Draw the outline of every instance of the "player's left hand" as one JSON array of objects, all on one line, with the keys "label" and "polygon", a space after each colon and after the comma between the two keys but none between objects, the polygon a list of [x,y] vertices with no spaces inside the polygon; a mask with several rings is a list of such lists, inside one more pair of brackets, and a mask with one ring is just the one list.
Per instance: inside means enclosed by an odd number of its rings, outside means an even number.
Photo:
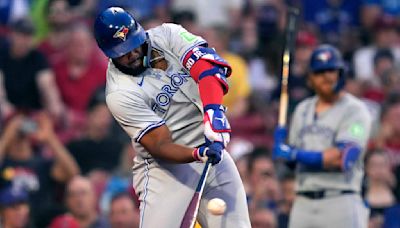
[{"label": "player's left hand", "polygon": [[222,105],[214,104],[209,104],[204,107],[204,120],[203,118],[204,126],[204,133],[207,143],[208,144],[216,142],[221,142],[225,149],[230,140],[230,136],[231,128],[227,118],[225,115],[226,108]]},{"label": "player's left hand", "polygon": [[289,145],[282,143],[277,143],[279,144],[274,144],[273,151],[273,156],[272,156],[274,160],[281,159],[285,160],[286,161],[294,161],[296,157],[296,153],[297,153],[295,148],[289,146]]},{"label": "player's left hand", "polygon": [[224,148],[222,144],[223,143],[217,142],[215,143],[210,144],[212,145],[205,146],[201,146],[193,151],[193,158],[198,161],[207,162],[208,159],[212,163],[210,164],[215,165],[221,162],[223,158]]}]

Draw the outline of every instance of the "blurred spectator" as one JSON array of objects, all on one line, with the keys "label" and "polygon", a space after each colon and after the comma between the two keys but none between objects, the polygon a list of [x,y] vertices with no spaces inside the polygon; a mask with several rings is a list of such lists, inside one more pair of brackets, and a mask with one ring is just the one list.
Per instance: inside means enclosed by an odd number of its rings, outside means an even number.
[{"label": "blurred spectator", "polygon": [[54,218],[49,226],[49,228],[80,228],[78,221],[75,218],[68,214],[63,214],[65,215],[56,216],[58,217]]},{"label": "blurred spectator", "polygon": [[400,67],[398,66],[397,66],[385,71],[382,75],[382,80],[383,90],[386,98],[392,94],[396,93],[396,92],[400,91]]},{"label": "blurred spectator", "polygon": [[[35,210],[31,211],[39,227],[43,227],[49,217],[56,213],[59,207],[56,201],[57,187],[68,181],[79,172],[79,168],[67,150],[58,139],[53,130],[51,121],[46,114],[41,113],[37,116],[31,118],[18,115],[10,119],[0,138],[0,173],[2,174],[0,180],[0,187],[10,183],[21,185],[27,188],[30,192],[30,203]],[[49,149],[52,153],[52,159],[42,157],[45,148]]]},{"label": "blurred spectator", "polygon": [[379,49],[375,54],[373,61],[374,65],[374,78],[364,83],[364,92],[363,97],[364,97],[376,102],[381,103],[385,100],[385,91],[383,88],[383,75],[389,70],[393,68],[395,63],[394,61],[394,57],[392,53],[389,49]]},{"label": "blurred spectator", "polygon": [[95,11],[96,7],[96,4],[98,0],[68,0],[68,2],[71,7],[71,11],[76,18],[83,18],[81,19],[89,18],[89,19],[94,16]]},{"label": "blurred spectator", "polygon": [[157,26],[161,25],[163,23],[162,21],[155,18],[148,18],[150,19],[143,20],[141,23],[142,27],[146,30],[148,30]]},{"label": "blurred spectator", "polygon": [[362,0],[361,15],[361,19],[362,25],[368,29],[372,27],[377,18],[381,15],[389,15],[395,17],[399,15],[400,13],[400,2],[396,0]]},{"label": "blurred spectator", "polygon": [[358,80],[368,81],[373,80],[374,76],[373,63],[374,57],[378,49],[390,49],[395,59],[395,62],[398,63],[400,59],[400,49],[398,41],[399,39],[399,35],[396,29],[397,29],[398,24],[394,18],[387,16],[380,16],[374,23],[374,28],[371,34],[373,34],[373,42],[368,46],[362,47],[355,51],[354,55],[353,60],[355,75]]},{"label": "blurred spectator", "polygon": [[285,30],[286,16],[286,6],[283,0],[278,0],[251,0],[250,5],[252,13],[255,15],[257,22],[258,38],[263,41],[263,43],[267,44]]},{"label": "blurred spectator", "polygon": [[211,27],[217,25],[221,25],[228,28],[233,31],[237,29],[240,24],[241,16],[241,12],[244,5],[244,0],[227,0],[223,1],[205,0],[196,0],[192,1],[180,0],[172,0],[171,3],[171,8],[174,12],[189,11],[193,12],[197,19],[198,23],[201,27]]},{"label": "blurred spectator", "polygon": [[[377,136],[373,142],[373,148],[380,149],[385,151],[389,157],[390,165],[393,167],[400,165],[400,140],[399,142],[400,134],[400,99],[399,95],[394,95],[394,98],[390,98],[388,102],[383,107],[381,115],[381,125]],[[391,102],[390,99],[394,99]]]},{"label": "blurred spectator", "polygon": [[76,176],[68,183],[66,195],[66,205],[69,212],[79,223],[80,228],[103,228],[110,227],[106,219],[97,213],[96,208],[97,203],[94,190],[92,185],[88,179],[84,177],[80,176]]},{"label": "blurred spectator", "polygon": [[373,218],[373,222],[377,222],[375,216],[379,216],[383,217],[385,209],[392,206],[397,202],[393,194],[392,189],[394,188],[396,180],[391,170],[390,163],[387,155],[384,152],[374,151],[367,154],[366,161],[366,172],[367,188],[365,193],[365,197],[367,202],[371,209],[370,217]]},{"label": "blurred spectator", "polygon": [[187,30],[192,33],[198,35],[196,34],[200,34],[200,28],[197,22],[197,18],[196,17],[192,11],[181,11],[173,13],[172,18],[172,22],[180,25]]},{"label": "blurred spectator", "polygon": [[250,217],[252,228],[276,228],[277,226],[276,218],[274,214],[271,210],[264,208],[259,208],[252,210],[250,213]]},{"label": "blurred spectator", "polygon": [[117,167],[119,163],[123,147],[121,143],[114,138],[110,137],[110,128],[113,120],[111,114],[107,108],[105,100],[104,89],[100,88],[101,91],[94,96],[89,104],[87,115],[88,116],[83,137],[72,141],[67,144],[67,148],[71,151],[71,153],[76,160],[83,174],[85,175],[91,171],[98,169],[105,171],[111,174]]},{"label": "blurred spectator", "polygon": [[130,179],[131,179],[131,174],[132,176],[131,170],[133,166],[133,160],[136,155],[137,154],[135,150],[132,146],[130,141],[129,141],[124,144],[122,152],[120,157],[120,161],[116,171],[114,172],[116,175]]},{"label": "blurred spectator", "polygon": [[274,164],[269,156],[269,152],[267,150],[260,148],[256,148],[250,155],[248,166],[250,183],[251,183],[251,187],[250,192],[247,192],[249,200],[249,206],[250,210],[261,207],[270,209],[275,210],[277,209],[277,203],[280,199],[281,195],[279,183],[276,174]]},{"label": "blurred spectator", "polygon": [[49,69],[47,61],[42,54],[37,51],[33,46],[33,34],[35,29],[30,19],[24,18],[13,23],[10,27],[11,31],[8,38],[10,45],[5,49],[0,51],[0,102],[3,118],[9,115],[17,109],[31,110],[40,110],[44,106],[51,114],[54,118],[58,119],[62,114],[63,108],[56,85],[55,85],[53,72]]},{"label": "blurred spectator", "polygon": [[107,62],[103,55],[98,54],[98,50],[95,46],[94,41],[89,29],[81,23],[72,28],[65,57],[55,62],[53,67],[56,74],[56,80],[57,84],[60,89],[62,98],[69,109],[82,113],[85,113],[89,102],[95,91],[105,84],[105,72]]},{"label": "blurred spectator", "polygon": [[24,18],[29,15],[29,1],[27,0],[2,0],[0,6],[0,24],[9,24],[22,18]]},{"label": "blurred spectator", "polygon": [[137,20],[141,20],[145,19],[154,18],[165,22],[169,21],[169,15],[167,12],[167,6],[168,0],[145,0],[147,1],[139,0],[98,0],[97,7],[98,12],[101,12],[107,8],[112,6],[116,6],[121,7],[133,14]]},{"label": "blurred spectator", "polygon": [[242,116],[246,114],[248,110],[248,99],[250,92],[250,87],[248,79],[248,73],[247,64],[245,60],[238,55],[228,51],[229,37],[230,33],[225,27],[219,26],[215,26],[205,29],[203,33],[204,38],[208,41],[210,47],[215,48],[224,60],[225,59],[229,64],[232,68],[232,73],[228,80],[230,90],[235,92],[225,94],[223,98],[223,104],[228,108],[229,112],[227,112],[228,118],[233,118]]},{"label": "blurred spectator", "polygon": [[259,42],[257,25],[256,20],[257,19],[253,16],[249,15],[242,18],[240,29],[239,36],[237,39],[232,41],[232,50],[237,53],[240,53],[241,56],[247,60],[254,58],[259,49],[260,42]]},{"label": "blurred spectator", "polygon": [[265,105],[271,98],[273,92],[277,86],[277,80],[279,77],[269,68],[268,64],[265,59],[258,57],[254,57],[249,62],[249,79],[251,90],[253,91],[253,95],[257,97],[262,102],[257,105],[259,107]]},{"label": "blurred spectator", "polygon": [[[249,177],[248,166],[248,162],[249,156],[245,155],[242,156],[235,159],[235,165],[236,165],[240,176],[243,183],[244,188],[246,193],[250,193],[251,191],[252,185],[250,182]],[[230,152],[232,151],[230,150],[229,150]],[[236,142],[236,139],[235,140]]]},{"label": "blurred spectator", "polygon": [[278,227],[283,228],[284,228],[288,227],[289,221],[289,217],[291,209],[293,205],[294,200],[296,196],[295,189],[295,178],[294,174],[290,173],[287,173],[282,179],[280,183],[281,187],[282,197],[281,201],[279,202],[278,215]]},{"label": "blurred spectator", "polygon": [[23,186],[14,185],[10,185],[0,190],[0,227],[7,228],[24,228],[29,227],[29,221],[30,207],[28,203],[29,196],[27,191],[25,190]]},{"label": "blurred spectator", "polygon": [[315,31],[319,31],[321,35],[321,39],[323,43],[329,43],[338,44],[340,37],[351,31],[356,29],[359,24],[359,9],[361,4],[361,0],[353,0],[349,1],[343,0],[322,0],[318,1],[310,0],[302,0],[303,17],[306,25],[310,27]]},{"label": "blurred spectator", "polygon": [[135,204],[134,198],[128,192],[124,192],[114,196],[111,201],[110,212],[109,217],[110,223],[112,228],[139,228],[139,212],[138,208]]},{"label": "blurred spectator", "polygon": [[46,17],[47,30],[45,35],[45,39],[39,44],[39,50],[52,62],[60,58],[63,52],[67,47],[70,33],[70,29],[72,21],[72,16],[70,12],[70,8],[66,0],[50,0],[47,4],[45,13]]}]

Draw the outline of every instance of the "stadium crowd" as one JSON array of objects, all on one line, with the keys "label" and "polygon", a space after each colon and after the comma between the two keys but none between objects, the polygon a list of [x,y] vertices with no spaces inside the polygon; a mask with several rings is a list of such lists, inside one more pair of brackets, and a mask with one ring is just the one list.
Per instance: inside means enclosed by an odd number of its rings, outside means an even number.
[{"label": "stadium crowd", "polygon": [[233,131],[229,151],[235,160],[247,192],[251,223],[254,228],[287,227],[290,210],[295,196],[293,170],[271,159],[272,135],[277,122],[280,87],[279,83],[286,17],[288,4],[301,8],[300,20],[289,80],[290,105],[289,116],[297,103],[313,93],[307,85],[308,60],[312,51],[320,43],[330,43],[339,48],[345,58],[347,80],[345,90],[365,101],[374,119],[374,128],[365,158],[364,199],[371,209],[369,227],[400,227],[400,2],[396,0],[236,0],[193,0],[0,0],[0,227],[80,227],[84,228],[117,227],[138,227],[139,221],[138,201],[131,186],[131,173],[132,159],[135,154],[129,139],[113,119],[105,104],[104,89],[107,60],[97,47],[92,34],[93,20],[98,13],[109,6],[120,6],[130,11],[146,29],[168,22],[180,24],[190,32],[203,36],[232,66],[234,74],[229,78],[230,92],[223,98]]}]

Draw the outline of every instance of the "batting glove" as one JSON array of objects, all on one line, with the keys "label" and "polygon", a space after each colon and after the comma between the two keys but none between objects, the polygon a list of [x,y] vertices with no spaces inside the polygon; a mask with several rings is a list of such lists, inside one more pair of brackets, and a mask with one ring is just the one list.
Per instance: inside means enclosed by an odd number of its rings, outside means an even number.
[{"label": "batting glove", "polygon": [[272,156],[274,160],[281,159],[285,160],[286,161],[295,161],[297,153],[297,150],[294,148],[289,146],[289,145],[282,143],[277,143],[279,144],[275,144],[273,148],[273,156]]},{"label": "batting glove", "polygon": [[278,144],[285,143],[287,135],[287,129],[284,127],[277,126],[275,130],[274,131],[274,144],[276,145]]},{"label": "batting glove", "polygon": [[221,142],[225,149],[230,140],[230,136],[231,128],[227,118],[225,115],[226,109],[224,106],[216,104],[209,104],[204,107],[204,120],[203,118],[204,126],[204,133],[207,143]]},{"label": "batting glove", "polygon": [[222,144],[218,142],[217,142],[207,146],[202,146],[198,148],[196,148],[193,152],[193,156],[195,160],[200,161],[205,163],[209,158],[212,165],[215,165],[221,162],[223,158],[223,154],[224,148]]}]

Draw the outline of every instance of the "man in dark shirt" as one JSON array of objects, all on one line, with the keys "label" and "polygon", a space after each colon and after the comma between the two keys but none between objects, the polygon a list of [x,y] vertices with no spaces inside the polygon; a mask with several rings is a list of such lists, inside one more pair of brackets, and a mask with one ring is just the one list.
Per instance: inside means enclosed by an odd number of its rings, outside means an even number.
[{"label": "man in dark shirt", "polygon": [[[46,227],[43,222],[54,214],[56,207],[56,187],[61,186],[68,181],[74,176],[79,173],[79,169],[74,160],[60,141],[55,134],[51,125],[51,121],[49,117],[43,113],[35,117],[29,118],[21,116],[16,116],[9,120],[3,132],[0,136],[0,190],[10,184],[15,184],[23,187],[30,192],[29,201],[32,206],[36,209],[32,211],[32,216],[39,227]],[[44,158],[41,153],[45,147],[52,152],[52,158]]]},{"label": "man in dark shirt", "polygon": [[48,65],[47,61],[43,55],[33,48],[33,40],[34,28],[32,22],[28,19],[21,19],[10,25],[10,33],[8,39],[9,45],[0,50],[0,103],[2,116],[5,117],[17,110],[33,111],[45,108],[56,117],[61,117],[63,106],[54,80],[54,76]]},{"label": "man in dark shirt", "polygon": [[89,103],[87,124],[83,138],[71,141],[67,146],[68,149],[76,160],[81,170],[82,174],[86,174],[95,169],[99,169],[111,173],[118,165],[120,160],[121,152],[123,149],[122,143],[116,139],[109,136],[112,122],[112,117],[106,105],[104,92],[102,88],[95,95]]}]

